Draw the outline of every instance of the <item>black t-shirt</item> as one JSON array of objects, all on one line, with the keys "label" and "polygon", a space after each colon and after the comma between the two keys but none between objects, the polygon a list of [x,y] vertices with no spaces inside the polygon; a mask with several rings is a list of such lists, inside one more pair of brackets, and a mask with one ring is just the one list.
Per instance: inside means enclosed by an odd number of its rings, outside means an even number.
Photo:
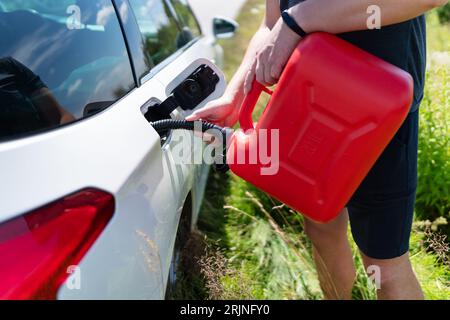
[{"label": "black t-shirt", "polygon": [[31,99],[32,95],[45,86],[39,77],[21,63],[10,57],[5,58],[0,58],[0,138],[7,136],[24,133],[31,131],[40,129],[46,126],[39,112],[36,108]]},{"label": "black t-shirt", "polygon": [[[372,30],[366,30],[346,33],[338,35],[343,39],[357,46],[410,73],[414,80],[414,99],[411,111],[416,111],[423,97],[426,62],[426,25],[425,16],[423,15],[408,21]],[[280,6],[283,10],[305,0],[280,0]]]}]

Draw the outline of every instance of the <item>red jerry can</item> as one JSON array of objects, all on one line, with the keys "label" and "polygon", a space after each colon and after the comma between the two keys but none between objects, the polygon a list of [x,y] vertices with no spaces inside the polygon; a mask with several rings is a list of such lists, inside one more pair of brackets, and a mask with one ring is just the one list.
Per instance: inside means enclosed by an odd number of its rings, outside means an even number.
[{"label": "red jerry can", "polygon": [[411,76],[406,72],[362,50],[335,36],[324,33],[314,33],[302,40],[292,55],[263,114],[254,126],[252,113],[262,91],[271,92],[255,82],[251,91],[244,101],[240,111],[241,130],[232,135],[227,154],[227,162],[232,172],[297,211],[318,222],[327,222],[335,218],[344,207],[401,125],[409,112],[413,97],[413,82]]}]

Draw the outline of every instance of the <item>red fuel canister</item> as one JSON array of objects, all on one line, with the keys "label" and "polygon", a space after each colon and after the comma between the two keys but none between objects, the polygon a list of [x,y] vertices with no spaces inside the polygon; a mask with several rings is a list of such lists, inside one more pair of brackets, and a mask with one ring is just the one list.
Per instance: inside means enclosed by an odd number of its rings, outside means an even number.
[{"label": "red fuel canister", "polygon": [[252,113],[262,91],[270,92],[260,85],[255,83],[251,92],[245,99],[240,112],[241,131],[233,134],[227,154],[227,162],[232,172],[311,219],[320,222],[326,222],[335,218],[344,207],[401,125],[408,113],[413,98],[413,81],[408,73],[332,35],[324,33],[314,33],[302,40],[291,57],[263,114],[254,126]]}]

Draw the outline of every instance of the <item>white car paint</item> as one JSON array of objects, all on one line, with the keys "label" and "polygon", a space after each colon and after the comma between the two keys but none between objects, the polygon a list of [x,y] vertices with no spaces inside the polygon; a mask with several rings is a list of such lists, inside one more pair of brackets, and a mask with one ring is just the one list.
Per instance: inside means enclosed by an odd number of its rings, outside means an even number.
[{"label": "white car paint", "polygon": [[[166,99],[166,87],[191,63],[200,57],[214,61],[221,61],[211,37],[203,37],[140,87],[134,90],[102,113],[59,129],[27,138],[0,143],[0,223],[4,222],[73,192],[88,187],[95,187],[112,193],[116,200],[116,211],[109,224],[79,264],[81,275],[81,289],[71,290],[63,284],[58,294],[58,299],[164,299],[166,282],[181,211],[190,192],[193,198],[193,225],[196,220],[209,168],[205,166],[186,165],[175,162],[171,153],[174,145],[171,141],[161,148],[159,136],[142,115],[141,108],[151,98],[162,100]],[[177,135],[191,135],[190,132],[173,132],[172,142]],[[174,117],[183,118],[182,114],[176,111]]]}]

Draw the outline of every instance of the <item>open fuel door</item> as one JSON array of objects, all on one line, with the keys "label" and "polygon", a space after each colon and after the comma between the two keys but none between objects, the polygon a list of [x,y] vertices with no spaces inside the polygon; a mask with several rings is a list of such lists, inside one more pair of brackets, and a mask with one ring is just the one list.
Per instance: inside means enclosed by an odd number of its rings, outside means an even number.
[{"label": "open fuel door", "polygon": [[180,107],[181,111],[190,111],[202,107],[211,101],[221,97],[224,93],[226,86],[226,81],[223,73],[220,69],[207,59],[198,59],[191,64],[176,77],[166,88],[167,99],[160,103],[150,107],[145,115],[147,120],[151,122],[159,119],[170,118],[170,114],[176,109]]}]

